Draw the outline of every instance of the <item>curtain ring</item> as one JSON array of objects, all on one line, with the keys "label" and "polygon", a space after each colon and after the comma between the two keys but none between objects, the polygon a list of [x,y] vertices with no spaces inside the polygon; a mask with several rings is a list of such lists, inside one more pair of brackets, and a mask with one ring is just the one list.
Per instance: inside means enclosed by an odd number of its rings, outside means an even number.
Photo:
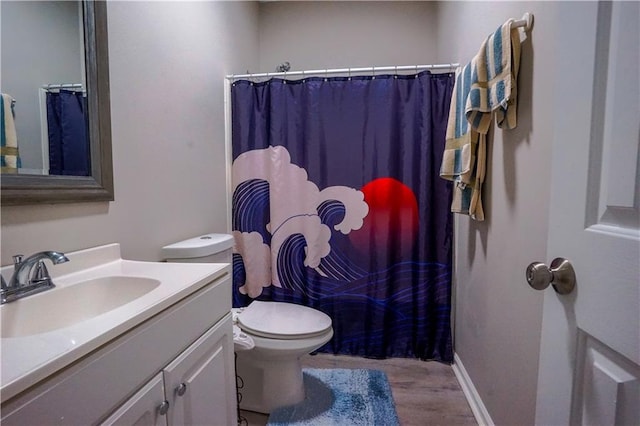
[{"label": "curtain ring", "polygon": [[348,71],[348,79],[350,82],[351,78],[351,69],[349,66]]},{"label": "curtain ring", "polygon": [[325,69],[325,77],[324,81],[327,82],[328,80],[328,69]]},{"label": "curtain ring", "polygon": [[306,82],[305,79],[305,72],[306,71],[302,70],[302,81],[303,83]]},{"label": "curtain ring", "polygon": [[399,66],[395,65],[395,72],[394,79],[397,79],[398,77],[398,67]]},{"label": "curtain ring", "polygon": [[372,79],[373,81],[376,77],[375,72],[375,66],[373,66],[372,69]]}]

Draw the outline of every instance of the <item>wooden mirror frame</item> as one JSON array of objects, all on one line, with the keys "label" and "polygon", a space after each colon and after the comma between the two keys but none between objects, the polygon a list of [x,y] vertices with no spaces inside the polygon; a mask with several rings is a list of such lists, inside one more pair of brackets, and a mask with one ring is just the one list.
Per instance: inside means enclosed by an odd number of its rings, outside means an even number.
[{"label": "wooden mirror frame", "polygon": [[89,115],[88,129],[90,144],[91,166],[91,176],[17,175],[1,175],[1,205],[18,205],[105,201],[113,201],[114,197],[111,134],[110,100],[107,25],[107,3],[101,1],[83,0],[83,11],[87,96],[87,107]]}]

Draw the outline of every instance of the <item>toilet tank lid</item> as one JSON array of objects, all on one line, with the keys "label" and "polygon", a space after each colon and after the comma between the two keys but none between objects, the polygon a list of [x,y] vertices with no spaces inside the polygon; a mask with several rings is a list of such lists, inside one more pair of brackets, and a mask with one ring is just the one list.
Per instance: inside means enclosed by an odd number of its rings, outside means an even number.
[{"label": "toilet tank lid", "polygon": [[188,259],[207,256],[219,253],[225,250],[230,249],[233,245],[233,236],[228,234],[220,234],[212,233],[182,241],[168,245],[162,248],[162,254],[164,259]]}]

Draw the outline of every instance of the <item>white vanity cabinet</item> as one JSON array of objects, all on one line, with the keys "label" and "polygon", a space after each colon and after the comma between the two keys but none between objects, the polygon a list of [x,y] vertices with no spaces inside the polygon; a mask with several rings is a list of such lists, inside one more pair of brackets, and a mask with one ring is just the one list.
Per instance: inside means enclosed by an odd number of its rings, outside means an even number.
[{"label": "white vanity cabinet", "polygon": [[236,425],[236,414],[234,394],[229,395],[229,381],[235,379],[232,347],[232,342],[229,338],[231,319],[227,317],[206,333],[168,365],[146,385],[103,422],[103,426],[120,425],[213,425]]},{"label": "white vanity cabinet", "polygon": [[232,321],[230,312],[231,298],[230,275],[226,274],[111,341],[92,353],[55,373],[50,377],[2,404],[2,425],[88,425],[92,424],[143,425],[202,425],[221,426],[236,425],[237,419]]}]

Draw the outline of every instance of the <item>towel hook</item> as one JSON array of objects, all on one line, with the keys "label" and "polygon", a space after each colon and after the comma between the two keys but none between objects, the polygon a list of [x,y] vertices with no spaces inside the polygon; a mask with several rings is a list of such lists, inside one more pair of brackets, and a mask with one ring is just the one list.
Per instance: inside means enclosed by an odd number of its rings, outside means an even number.
[{"label": "towel hook", "polygon": [[533,19],[534,17],[532,13],[526,12],[523,16],[523,18],[522,19],[526,21],[525,28],[525,30],[529,31],[532,27],[533,23]]},{"label": "towel hook", "polygon": [[522,17],[522,19],[515,21],[513,21],[513,27],[511,28],[515,28],[522,27],[526,32],[530,31],[533,25],[533,19],[534,17],[532,13],[528,12],[526,12]]}]

